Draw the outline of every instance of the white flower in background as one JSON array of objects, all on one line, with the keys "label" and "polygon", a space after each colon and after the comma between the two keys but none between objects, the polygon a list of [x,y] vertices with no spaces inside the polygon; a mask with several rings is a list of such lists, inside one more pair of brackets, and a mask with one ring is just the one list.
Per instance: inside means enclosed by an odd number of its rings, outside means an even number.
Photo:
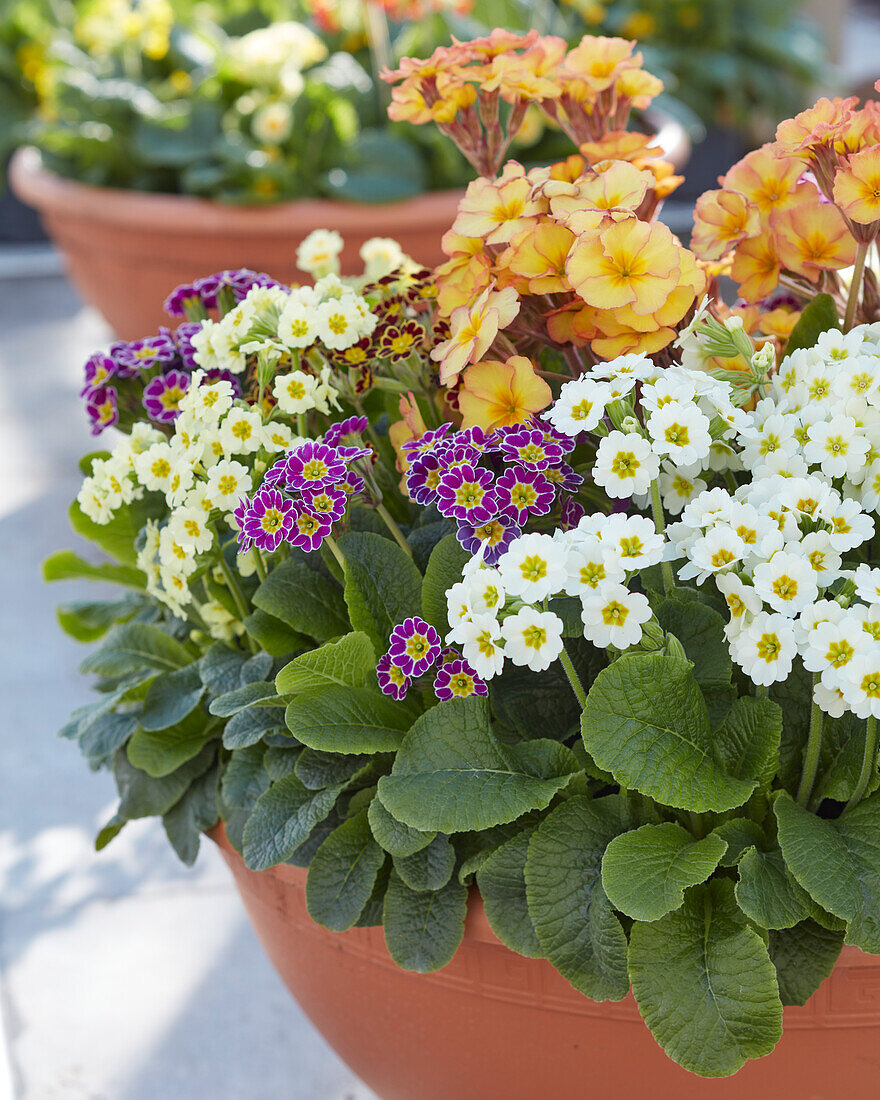
[{"label": "white flower in background", "polygon": [[340,267],[339,257],[344,247],[344,240],[336,230],[315,229],[299,245],[296,252],[296,262],[298,268],[317,279],[330,274],[338,274]]},{"label": "white flower in background", "polygon": [[319,385],[319,380],[313,375],[301,370],[297,370],[290,373],[276,375],[273,387],[273,394],[281,411],[288,414],[294,415],[308,412],[316,406],[315,395]]},{"label": "white flower in background", "polygon": [[[192,373],[189,388],[179,402],[179,408],[182,415],[190,415],[194,423],[216,424],[233,405],[234,391],[231,383],[225,379],[208,384],[203,381],[204,371],[198,370]],[[175,426],[179,423],[179,418]]]},{"label": "white flower in background", "polygon": [[178,570],[171,566],[160,565],[159,570],[159,581],[161,588],[158,593],[159,597],[178,618],[185,618],[184,605],[192,601],[192,594],[188,585],[188,574]]},{"label": "white flower in background", "polygon": [[798,552],[794,544],[789,544],[789,549],[778,551],[767,561],[757,565],[753,573],[755,589],[764,601],[776,611],[790,618],[794,618],[818,597],[818,588],[815,571],[803,552]]},{"label": "white flower in background", "polygon": [[765,686],[787,679],[791,671],[792,664],[797,648],[792,621],[782,614],[763,612],[756,614],[747,626],[736,635],[730,646],[731,656],[756,685]]},{"label": "white flower in background", "polygon": [[311,346],[317,338],[318,333],[316,321],[317,303],[305,301],[294,292],[290,296],[279,317],[277,328],[278,339],[289,349],[301,349]]},{"label": "white flower in background", "polygon": [[[213,330],[211,337],[211,349],[215,356],[215,366],[235,374],[241,374],[247,368],[247,356],[242,350],[240,344],[246,338],[247,332],[239,332],[231,326],[225,326],[226,316]],[[205,363],[197,357],[199,365],[205,367]]]},{"label": "white flower in background", "polygon": [[874,520],[863,512],[858,501],[851,499],[839,501],[833,508],[826,508],[822,517],[831,525],[830,538],[832,545],[838,552],[843,553],[862,545],[872,537],[875,527]]},{"label": "white flower in background", "polygon": [[656,532],[653,521],[643,516],[626,516],[617,514],[609,517],[603,527],[601,535],[601,541],[610,559],[618,562],[621,568],[628,572],[634,572],[659,563],[663,558],[664,538]]},{"label": "white flower in background", "polygon": [[584,431],[593,431],[604,417],[606,405],[610,395],[610,388],[607,383],[588,377],[582,377],[576,380],[564,383],[557,399],[546,414],[548,420],[559,431],[573,437]]},{"label": "white flower in background", "polygon": [[446,592],[447,618],[450,628],[445,640],[449,642],[462,643],[468,635],[471,613],[468,585],[465,581],[459,581],[452,585]]},{"label": "white flower in background", "polygon": [[206,490],[215,507],[231,512],[236,508],[242,496],[250,492],[252,485],[251,475],[244,465],[235,460],[223,459],[208,470]]},{"label": "white flower in background", "polygon": [[165,494],[167,503],[173,508],[183,504],[187,495],[195,482],[195,474],[191,460],[183,454],[172,472],[169,484]]},{"label": "white flower in background", "polygon": [[625,433],[615,430],[599,441],[593,472],[594,481],[612,497],[622,498],[649,492],[652,481],[659,475],[660,462],[649,441],[637,433]]},{"label": "white flower in background", "polygon": [[218,600],[210,600],[200,606],[199,611],[201,618],[208,627],[211,637],[219,641],[230,643],[239,634],[243,633],[244,627]]},{"label": "white flower in background", "polygon": [[316,326],[319,337],[325,346],[334,350],[342,350],[356,344],[361,337],[363,318],[353,295],[345,295],[338,299],[332,299],[321,303],[316,309]]},{"label": "white flower in background", "polygon": [[880,644],[874,643],[867,652],[857,653],[841,671],[839,687],[848,706],[859,718],[880,717]]},{"label": "white flower in background", "polygon": [[501,673],[503,667],[505,652],[501,645],[502,635],[502,628],[495,616],[491,614],[473,616],[459,633],[459,639],[463,656],[483,679],[489,679]]},{"label": "white flower in background", "polygon": [[671,402],[661,406],[652,412],[647,422],[647,429],[651,437],[654,452],[662,457],[667,457],[678,466],[689,466],[703,462],[708,456],[711,445],[710,420],[694,405]]},{"label": "white flower in background", "polygon": [[630,592],[623,584],[607,581],[582,597],[582,620],[584,624],[584,636],[595,645],[604,648],[611,646],[622,650],[639,643],[642,636],[642,625],[651,619],[652,613],[648,600],[643,594]]},{"label": "white flower in background", "polygon": [[716,586],[726,602],[730,616],[726,629],[726,633],[729,640],[752,620],[754,616],[763,610],[763,601],[753,586],[746,584],[736,573],[730,572],[716,577]]},{"label": "white flower in background", "polygon": [[190,576],[196,569],[195,551],[192,543],[178,541],[171,527],[167,526],[160,531],[159,548],[159,559],[161,566],[168,568],[183,576]]},{"label": "white flower in background", "polygon": [[136,560],[137,567],[147,576],[147,590],[154,596],[157,592],[159,581],[158,552],[159,548],[160,530],[157,521],[150,519],[145,526],[145,538],[144,545],[138,553]]},{"label": "white flower in background", "polygon": [[263,445],[266,450],[275,453],[288,450],[305,440],[294,436],[291,426],[278,421],[272,421],[263,426]]},{"label": "white flower in background", "polygon": [[214,505],[205,481],[199,480],[187,494],[182,507],[188,510],[197,511],[205,520],[210,514]]},{"label": "white flower in background", "polygon": [[207,517],[201,508],[186,507],[185,505],[174,510],[170,517],[167,529],[171,535],[179,544],[190,544],[196,553],[204,553],[210,549],[214,541],[214,535],[207,523]]},{"label": "white flower in background", "polygon": [[261,414],[257,409],[234,407],[226,416],[220,426],[220,440],[225,455],[254,453],[260,449],[263,438]]},{"label": "white flower in background", "polygon": [[513,542],[499,563],[498,570],[505,592],[510,595],[517,596],[530,603],[536,603],[562,590],[566,577],[566,549],[550,536],[545,534],[532,533],[521,536]]},{"label": "white flower in background", "polygon": [[467,602],[473,616],[485,614],[497,615],[504,607],[506,595],[504,586],[500,572],[494,568],[486,568],[476,572],[469,577],[465,584],[465,591]]},{"label": "white flower in background", "polygon": [[200,329],[194,333],[190,340],[194,351],[194,359],[197,364],[206,371],[216,369],[221,366],[218,355],[213,342],[219,328],[218,323],[211,319],[202,320]]},{"label": "white flower in background", "polygon": [[173,475],[181,463],[181,456],[172,447],[170,443],[164,441],[153,444],[145,451],[134,457],[134,468],[137,479],[147,490],[165,493],[169,491]]},{"label": "white flower in background", "polygon": [[251,120],[251,131],[258,142],[271,145],[278,145],[285,141],[290,135],[292,130],[293,116],[290,104],[279,100],[266,103],[255,112]]},{"label": "white flower in background", "polygon": [[100,525],[104,525],[110,522],[113,517],[114,510],[107,492],[97,484],[93,478],[87,477],[84,481],[77,495],[76,500],[84,514],[93,522]]},{"label": "white flower in background", "polygon": [[369,239],[361,246],[359,254],[365,266],[364,275],[368,281],[375,281],[404,266],[409,261],[397,241],[391,238],[374,237]]},{"label": "white flower in background", "polygon": [[558,658],[563,649],[562,634],[563,623],[555,614],[526,607],[505,619],[501,626],[501,632],[505,641],[504,654],[516,664],[527,667],[536,672],[544,671]]},{"label": "white flower in background", "polygon": [[322,40],[304,24],[292,21],[286,21],[259,28],[228,42],[229,62],[233,71],[243,83],[271,85],[279,79],[282,72],[288,67],[301,71],[323,60],[327,55],[327,49]]},{"label": "white flower in background", "polygon": [[598,363],[594,371],[612,380],[631,378],[636,381],[643,381],[654,378],[659,372],[652,360],[639,353],[629,353],[620,356],[606,363]]},{"label": "white flower in background", "polygon": [[859,564],[853,575],[857,596],[868,603],[874,603],[880,600],[880,568],[873,568],[866,564]]},{"label": "white flower in background", "polygon": [[823,361],[838,363],[857,355],[862,351],[864,340],[862,333],[856,329],[844,334],[841,330],[834,328],[824,332],[818,337],[814,350]]}]

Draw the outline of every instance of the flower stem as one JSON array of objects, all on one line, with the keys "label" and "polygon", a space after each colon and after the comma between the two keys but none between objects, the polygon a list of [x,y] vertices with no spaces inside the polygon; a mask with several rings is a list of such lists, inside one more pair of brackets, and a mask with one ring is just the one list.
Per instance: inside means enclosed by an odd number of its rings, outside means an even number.
[{"label": "flower stem", "polygon": [[586,704],[586,693],[569,656],[563,645],[559,659],[565,671],[573,691],[582,710]]},{"label": "flower stem", "polygon": [[869,785],[872,773],[876,765],[877,746],[878,742],[877,719],[871,714],[867,720],[866,739],[865,747],[861,771],[854,791],[845,808],[844,812],[849,810],[861,801]]},{"label": "flower stem", "polygon": [[267,576],[267,571],[265,561],[259,548],[255,546],[254,551],[254,560],[255,558],[256,571],[260,581],[264,581]]},{"label": "flower stem", "polygon": [[377,513],[382,518],[398,545],[406,552],[409,557],[412,557],[412,550],[405,538],[400,528],[387,510],[381,500],[376,506]]},{"label": "flower stem", "polygon": [[[797,794],[797,802],[802,806],[807,806],[814,785],[818,764],[822,740],[823,722],[823,713],[814,701],[812,706],[810,724],[804,756],[803,768],[801,780]],[[814,687],[818,677],[817,673],[814,677]]]},{"label": "flower stem", "polygon": [[332,536],[329,535],[325,537],[324,543],[328,546],[335,558],[341,569],[345,572],[345,559],[343,554],[336,541]]},{"label": "flower stem", "polygon": [[849,332],[853,325],[859,300],[862,286],[864,270],[870,242],[859,242],[847,302],[843,328],[844,333]]},{"label": "flower stem", "polygon": [[[656,478],[651,484],[651,507],[656,531],[660,536],[665,536],[665,523],[659,487],[659,482]],[[665,560],[660,563],[665,595],[670,596],[674,588],[674,578],[671,563]]]}]

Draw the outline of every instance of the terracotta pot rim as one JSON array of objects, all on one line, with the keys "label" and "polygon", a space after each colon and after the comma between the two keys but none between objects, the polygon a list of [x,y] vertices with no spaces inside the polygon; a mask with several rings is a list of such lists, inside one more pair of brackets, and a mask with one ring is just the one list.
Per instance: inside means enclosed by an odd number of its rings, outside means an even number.
[{"label": "terracotta pot rim", "polygon": [[[474,884],[469,891],[464,938],[511,951],[495,934],[488,919],[478,887]],[[286,864],[279,864],[259,873],[269,875],[281,881],[304,889],[309,869]],[[844,944],[835,966],[844,968],[876,965],[880,968],[880,956],[867,956],[857,947]],[[226,834],[225,824],[221,821],[205,833],[220,849],[232,854],[235,859],[241,860],[239,853],[233,848]],[[321,925],[315,925],[325,931]]]},{"label": "terracotta pot rim", "polygon": [[240,206],[188,195],[140,191],[92,185],[58,175],[44,166],[39,151],[30,145],[18,149],[11,159],[8,173],[11,186],[20,198],[35,207],[105,222],[150,229],[161,226],[161,233],[199,229],[203,232],[273,236],[282,231],[289,232],[292,218],[317,223],[325,221],[327,228],[336,228],[343,232],[350,227],[362,228],[365,221],[374,221],[378,232],[417,227],[425,221],[426,213],[440,206],[455,210],[463,193],[462,189],[436,191],[389,203],[363,204],[331,199],[294,200],[263,206]]}]

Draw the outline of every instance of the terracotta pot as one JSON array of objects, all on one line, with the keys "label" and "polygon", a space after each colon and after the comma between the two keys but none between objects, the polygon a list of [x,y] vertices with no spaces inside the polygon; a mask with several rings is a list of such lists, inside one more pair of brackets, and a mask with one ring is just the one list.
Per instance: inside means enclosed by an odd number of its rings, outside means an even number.
[{"label": "terracotta pot", "polygon": [[399,970],[387,952],[382,928],[353,929],[338,935],[311,922],[305,904],[306,871],[286,865],[257,873],[248,870],[219,827],[212,834],[231,869],[257,935],[275,967],[306,1014],[343,1059],[384,1100],[584,1100],[588,1097],[651,1098],[658,1100],[788,1100],[877,1100],[880,1090],[880,959],[845,947],[832,974],[804,1008],[786,1007],[783,1037],[771,1055],[746,1065],[735,1077],[709,1081],[686,1072],[665,1057],[643,1023],[631,995],[621,1002],[597,1004],[580,995],[544,960],[527,959],[510,951],[493,935],[477,892],[471,893],[464,940],[451,963],[440,971],[424,976]]},{"label": "terracotta pot", "polygon": [[132,340],[149,334],[170,321],[161,308],[166,295],[177,285],[221,269],[245,267],[267,272],[281,281],[300,281],[305,277],[295,267],[295,248],[315,228],[337,229],[346,241],[341,265],[344,274],[358,274],[364,269],[358,254],[363,242],[374,236],[394,237],[409,256],[428,267],[444,260],[439,240],[453,222],[462,192],[456,190],[430,193],[397,203],[362,205],[326,200],[298,201],[263,207],[241,207],[185,196],[88,186],[44,170],[37,150],[20,149],[11,162],[9,177],[16,194],[40,212],[47,232],[64,255],[70,278],[83,298],[98,309],[120,337]]}]

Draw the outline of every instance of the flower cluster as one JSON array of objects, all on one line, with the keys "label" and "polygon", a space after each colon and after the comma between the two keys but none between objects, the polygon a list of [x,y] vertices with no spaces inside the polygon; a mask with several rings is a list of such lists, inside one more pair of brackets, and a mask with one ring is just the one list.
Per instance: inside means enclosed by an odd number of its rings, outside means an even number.
[{"label": "flower cluster", "polygon": [[382,692],[399,701],[404,699],[415,681],[431,682],[435,696],[440,700],[461,699],[476,695],[487,696],[488,688],[484,681],[454,647],[441,648],[439,635],[435,628],[419,617],[411,617],[396,626],[390,635],[388,651],[379,659],[376,669],[377,680]]},{"label": "flower cluster", "polygon": [[409,461],[404,479],[409,498],[422,506],[435,506],[441,515],[456,522],[458,542],[470,552],[480,552],[488,563],[497,562],[530,521],[555,514],[558,520],[573,524],[583,512],[573,495],[584,480],[564,459],[574,446],[573,441],[537,417],[529,422],[499,428],[488,434],[478,427],[449,434],[449,423],[402,445]]},{"label": "flower cluster", "polygon": [[[833,295],[848,328],[854,320],[874,321],[880,309],[874,278],[862,291],[862,272],[869,247],[880,232],[880,111],[876,102],[869,101],[859,110],[856,97],[845,99],[820,99],[815,106],[778,125],[776,140],[747,155],[722,178],[720,189],[706,192],[697,203],[693,247],[698,256],[716,263],[719,271],[728,271],[739,286],[740,295],[749,303],[762,303],[782,284],[802,303],[812,298],[820,289]],[[765,332],[771,331],[758,316],[755,323]],[[845,272],[855,264],[857,270],[851,278]],[[760,312],[772,312],[772,304]]]}]

